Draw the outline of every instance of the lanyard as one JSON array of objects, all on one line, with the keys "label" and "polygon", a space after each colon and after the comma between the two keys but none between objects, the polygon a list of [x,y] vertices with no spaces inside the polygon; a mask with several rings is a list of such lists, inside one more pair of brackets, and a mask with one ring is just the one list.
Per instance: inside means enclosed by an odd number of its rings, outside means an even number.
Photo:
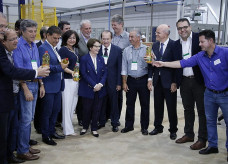
[{"label": "lanyard", "polygon": [[75,47],[73,52],[70,48],[69,48],[66,46],[65,46],[67,49],[75,55],[77,59],[77,63],[79,63],[79,58],[77,52],[76,54],[76,50]]},{"label": "lanyard", "polygon": [[[33,48],[29,46],[30,47],[26,46],[26,49],[31,60],[32,60],[34,55],[33,54]],[[30,48],[32,52],[32,55],[30,55]],[[35,60],[36,60],[36,59],[35,58]]]},{"label": "lanyard", "polygon": [[[132,57],[132,62],[137,62],[138,60],[141,49],[141,46],[139,49],[135,49],[135,52],[133,47],[132,46],[132,53],[131,51]],[[138,56],[136,58],[136,61],[133,60],[133,51],[134,51],[136,55],[134,56]],[[139,53],[136,53],[137,52]]]}]

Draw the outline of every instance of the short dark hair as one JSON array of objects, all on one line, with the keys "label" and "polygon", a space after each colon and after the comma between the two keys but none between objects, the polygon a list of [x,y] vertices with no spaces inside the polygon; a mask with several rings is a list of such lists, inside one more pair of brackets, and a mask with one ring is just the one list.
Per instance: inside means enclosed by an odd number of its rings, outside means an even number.
[{"label": "short dark hair", "polygon": [[47,34],[47,31],[48,27],[44,26],[40,29],[40,33],[41,39],[44,39],[44,35],[42,34]]},{"label": "short dark hair", "polygon": [[62,31],[65,24],[68,25],[69,25],[71,24],[67,21],[60,21],[58,24],[58,26]]},{"label": "short dark hair", "polygon": [[208,39],[213,39],[213,40],[215,44],[215,35],[214,31],[210,30],[204,30],[200,32],[199,33],[199,38],[201,36],[205,36],[205,39],[210,40]]},{"label": "short dark hair", "polygon": [[91,50],[89,49],[93,47],[95,42],[97,42],[101,43],[100,40],[99,40],[95,38],[90,38],[87,43],[87,47],[89,51]]},{"label": "short dark hair", "polygon": [[180,18],[176,23],[176,28],[179,22],[183,22],[186,21],[190,27],[190,23],[188,19],[186,18]]},{"label": "short dark hair", "polygon": [[66,46],[67,45],[67,41],[72,34],[74,34],[76,38],[76,42],[73,46],[73,47],[77,47],[78,49],[79,36],[76,31],[72,30],[69,30],[65,32],[62,36],[62,45],[60,46]]},{"label": "short dark hair", "polygon": [[101,33],[100,37],[102,40],[102,35],[105,31],[105,33],[110,33],[111,37],[112,40],[113,36],[113,33],[109,30],[105,30]]},{"label": "short dark hair", "polygon": [[47,33],[47,34],[52,35],[55,33],[61,35],[61,29],[59,27],[55,26],[52,26],[48,28]]},{"label": "short dark hair", "polygon": [[20,23],[25,19],[18,19],[15,23],[15,30],[20,30]]}]

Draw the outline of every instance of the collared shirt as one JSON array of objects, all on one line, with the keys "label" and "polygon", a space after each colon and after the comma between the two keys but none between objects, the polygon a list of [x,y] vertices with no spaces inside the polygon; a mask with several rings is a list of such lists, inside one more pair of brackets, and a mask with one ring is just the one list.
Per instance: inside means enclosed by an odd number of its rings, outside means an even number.
[{"label": "collared shirt", "polygon": [[[111,43],[107,48],[108,49],[107,52],[109,58],[109,56],[111,47]],[[106,48],[103,44],[102,47],[103,56],[105,52],[105,48]]]},{"label": "collared shirt", "polygon": [[[180,43],[182,46],[182,53],[183,59],[187,59],[191,57],[192,55],[192,50],[191,52],[192,48],[192,31],[190,35],[187,39],[187,41],[182,40],[182,38],[180,38]],[[184,68],[183,71],[183,75],[186,76],[190,76],[194,75],[194,73],[192,67],[186,67],[188,68]]]},{"label": "collared shirt", "polygon": [[88,40],[81,32],[82,37],[83,37],[86,44],[87,44],[87,43],[90,38]]},{"label": "collared shirt", "polygon": [[57,50],[57,46],[53,47],[48,41],[49,40],[46,40],[49,45],[50,45],[54,52],[59,62],[61,62],[61,58]]},{"label": "collared shirt", "polygon": [[[165,51],[169,41],[169,37],[163,44],[163,53],[162,53],[163,55]],[[161,48],[161,43],[160,41],[160,46],[159,51]]]},{"label": "collared shirt", "polygon": [[98,57],[94,57],[90,54],[91,59],[94,65],[94,67],[97,74],[97,60],[96,62],[97,58]]},{"label": "collared shirt", "polygon": [[198,65],[199,66],[201,71],[204,78],[205,83],[206,87],[213,90],[222,91],[228,88],[228,48],[221,47],[217,46],[215,46],[215,48],[211,58],[209,58],[206,52],[202,51],[188,59],[187,60],[183,59],[180,61],[181,67],[192,67],[196,65]]},{"label": "collared shirt", "polygon": [[[133,77],[140,77],[145,75],[148,74],[147,64],[144,59],[144,57],[146,53],[146,46],[144,45],[142,43],[138,49],[136,49],[131,45],[125,48],[123,53],[122,62],[122,68],[121,75],[129,75]],[[137,62],[137,70],[132,70],[131,68],[132,62]]]},{"label": "collared shirt", "polygon": [[[19,81],[17,80],[13,80],[13,93],[18,93],[19,91]],[[7,56],[11,63],[14,65],[13,58],[12,56],[13,52],[10,52],[5,49]]]},{"label": "collared shirt", "polygon": [[[62,42],[62,38],[59,38],[59,41],[56,47],[59,49],[57,50],[60,50]],[[42,40],[41,41],[43,44]]]},{"label": "collared shirt", "polygon": [[122,50],[122,51],[127,47],[130,45],[129,38],[129,33],[125,31],[124,31],[120,34],[122,35],[117,36],[115,33],[112,40],[112,44],[113,44],[121,48]]},{"label": "collared shirt", "polygon": [[33,69],[32,64],[32,60],[37,62],[37,69],[40,65],[39,53],[36,44],[32,42],[31,44],[31,48],[30,46],[26,40],[25,41],[23,37],[20,37],[18,41],[18,43],[17,48],[13,51],[13,55],[14,63],[15,67],[29,69]]}]

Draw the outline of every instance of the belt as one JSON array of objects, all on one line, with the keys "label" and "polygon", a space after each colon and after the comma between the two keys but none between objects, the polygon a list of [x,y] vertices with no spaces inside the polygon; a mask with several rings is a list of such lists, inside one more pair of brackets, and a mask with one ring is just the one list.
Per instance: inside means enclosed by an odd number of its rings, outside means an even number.
[{"label": "belt", "polygon": [[128,76],[128,78],[131,78],[136,80],[140,80],[144,78],[148,78],[148,75],[147,74],[140,77],[136,77]]},{"label": "belt", "polygon": [[192,79],[196,77],[193,75],[190,76],[183,76],[183,77]]},{"label": "belt", "polygon": [[228,91],[228,88],[224,89],[226,90],[219,91],[207,88],[208,90],[214,93],[218,94]]},{"label": "belt", "polygon": [[33,79],[35,80],[26,80],[26,82],[38,82],[38,79]]}]

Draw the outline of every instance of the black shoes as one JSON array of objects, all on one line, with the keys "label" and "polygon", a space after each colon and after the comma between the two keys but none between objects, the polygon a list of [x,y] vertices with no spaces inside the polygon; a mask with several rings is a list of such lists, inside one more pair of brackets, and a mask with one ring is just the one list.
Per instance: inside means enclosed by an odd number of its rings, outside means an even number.
[{"label": "black shoes", "polygon": [[99,137],[99,133],[98,135],[97,131],[93,131],[91,132],[94,137]]},{"label": "black shoes", "polygon": [[47,144],[50,145],[54,146],[58,144],[53,140],[51,139],[53,138],[48,137],[47,138],[43,138],[42,141]]},{"label": "black shoes", "polygon": [[113,132],[118,132],[119,129],[118,126],[113,126],[112,129]]},{"label": "black shoes", "polygon": [[176,133],[174,132],[175,133],[170,133],[170,138],[171,140],[175,140],[177,137]]},{"label": "black shoes", "polygon": [[20,159],[16,157],[13,155],[9,158],[8,159],[8,163],[22,163],[26,161],[21,159]]},{"label": "black shoes", "polygon": [[99,123],[98,128],[98,129],[102,129],[101,128],[105,127],[105,125],[100,125]]},{"label": "black shoes", "polygon": [[55,132],[52,136],[51,134],[51,138],[58,139],[64,139],[66,137],[62,135],[60,135]]},{"label": "black shoes", "polygon": [[88,129],[82,129],[82,132],[81,130],[80,135],[82,135],[86,134],[87,130]]},{"label": "black shoes", "polygon": [[216,153],[220,152],[218,150],[218,148],[211,147],[207,147],[207,148],[201,150],[200,149],[199,154],[207,155],[206,154]]},{"label": "black shoes", "polygon": [[29,144],[30,146],[37,145],[39,143],[37,141],[30,139]]},{"label": "black shoes", "polygon": [[130,128],[126,127],[122,129],[121,132],[122,133],[126,133],[130,131],[133,131],[134,129],[135,128]]},{"label": "black shoes", "polygon": [[155,128],[155,129],[148,134],[153,135],[157,135],[159,133],[163,133],[163,130],[159,130]]},{"label": "black shoes", "polygon": [[142,135],[148,135],[148,130],[146,129],[141,129]]}]

